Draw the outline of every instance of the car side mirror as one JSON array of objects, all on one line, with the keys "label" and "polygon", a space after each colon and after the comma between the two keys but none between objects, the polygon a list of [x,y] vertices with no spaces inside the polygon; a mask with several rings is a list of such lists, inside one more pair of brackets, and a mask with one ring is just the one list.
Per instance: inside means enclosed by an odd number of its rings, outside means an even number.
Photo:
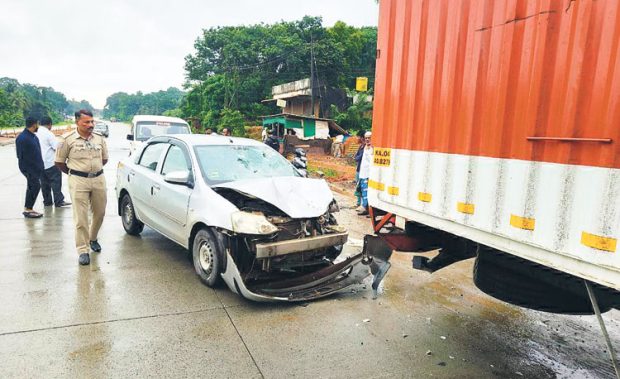
[{"label": "car side mirror", "polygon": [[127,140],[133,141],[134,139],[134,135],[132,134],[127,134]]},{"label": "car side mirror", "polygon": [[168,182],[168,183],[184,185],[193,188],[193,183],[190,178],[190,172],[187,170],[180,170],[178,171],[174,171],[167,173],[164,177],[164,181]]}]

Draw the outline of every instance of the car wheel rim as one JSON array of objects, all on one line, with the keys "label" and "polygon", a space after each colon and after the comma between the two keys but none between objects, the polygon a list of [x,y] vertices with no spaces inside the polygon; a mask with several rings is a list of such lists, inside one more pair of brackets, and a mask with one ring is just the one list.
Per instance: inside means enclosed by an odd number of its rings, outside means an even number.
[{"label": "car wheel rim", "polygon": [[211,246],[208,242],[204,241],[200,244],[199,256],[200,264],[203,271],[208,275],[212,270],[213,260],[213,256],[214,252]]},{"label": "car wheel rim", "polygon": [[132,224],[134,215],[133,214],[133,210],[129,202],[127,202],[124,207],[123,210],[123,219],[125,223],[126,226],[130,225]]}]

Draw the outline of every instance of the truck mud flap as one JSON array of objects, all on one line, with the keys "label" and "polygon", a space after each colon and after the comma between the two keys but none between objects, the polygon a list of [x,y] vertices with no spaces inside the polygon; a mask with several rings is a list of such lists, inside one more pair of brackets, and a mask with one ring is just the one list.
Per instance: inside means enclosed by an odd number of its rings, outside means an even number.
[{"label": "truck mud flap", "polygon": [[364,244],[362,254],[364,257],[364,262],[369,265],[373,278],[372,287],[373,291],[373,295],[376,299],[378,293],[378,289],[381,282],[391,267],[391,263],[389,261],[393,251],[392,247],[380,236],[366,235],[364,238]]}]

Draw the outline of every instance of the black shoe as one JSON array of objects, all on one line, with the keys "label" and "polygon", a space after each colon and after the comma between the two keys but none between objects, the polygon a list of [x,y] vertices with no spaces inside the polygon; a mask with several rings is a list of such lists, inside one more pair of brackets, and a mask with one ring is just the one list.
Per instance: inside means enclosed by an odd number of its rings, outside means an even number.
[{"label": "black shoe", "polygon": [[59,203],[58,203],[54,206],[57,207],[58,207],[58,208],[71,205],[73,203],[64,201]]},{"label": "black shoe", "polygon": [[46,207],[54,205],[51,203],[44,203],[45,208]]},{"label": "black shoe", "polygon": [[90,258],[88,253],[83,253],[79,255],[79,264],[82,265],[89,265],[90,263]]},{"label": "black shoe", "polygon": [[90,241],[90,247],[92,251],[97,252],[101,252],[102,249],[100,244],[96,240],[94,241]]}]

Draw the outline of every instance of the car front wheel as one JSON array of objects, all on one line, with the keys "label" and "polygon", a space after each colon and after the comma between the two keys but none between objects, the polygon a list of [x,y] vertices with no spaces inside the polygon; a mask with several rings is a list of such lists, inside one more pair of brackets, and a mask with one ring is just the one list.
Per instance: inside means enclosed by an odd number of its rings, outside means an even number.
[{"label": "car front wheel", "polygon": [[200,229],[197,233],[194,239],[192,249],[193,261],[196,272],[204,284],[210,287],[215,287],[219,282],[221,278],[221,270],[222,266],[221,257],[221,246],[213,235],[212,232],[206,229]]},{"label": "car front wheel", "polygon": [[144,224],[138,220],[135,213],[135,209],[131,199],[129,195],[126,194],[122,197],[120,206],[121,210],[121,214],[122,222],[124,228],[127,233],[135,236],[140,234],[143,230]]}]

